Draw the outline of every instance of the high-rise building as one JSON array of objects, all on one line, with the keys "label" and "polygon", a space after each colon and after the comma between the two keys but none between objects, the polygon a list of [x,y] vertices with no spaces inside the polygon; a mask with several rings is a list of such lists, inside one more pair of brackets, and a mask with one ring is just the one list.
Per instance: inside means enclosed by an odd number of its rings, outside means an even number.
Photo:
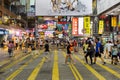
[{"label": "high-rise building", "polygon": [[[26,0],[22,0],[22,1],[22,3],[21,2],[20,0],[0,0],[0,15],[1,13],[0,20],[0,24],[6,25],[7,23],[7,25],[11,24],[11,22],[17,23],[20,24],[21,23],[23,28],[24,26],[25,28],[26,21],[25,21],[27,16],[26,13],[25,8],[26,10],[26,5],[24,3],[26,2],[23,2],[23,1],[27,1]],[[20,19],[21,17],[21,21]],[[5,20],[6,19],[8,20]]]}]

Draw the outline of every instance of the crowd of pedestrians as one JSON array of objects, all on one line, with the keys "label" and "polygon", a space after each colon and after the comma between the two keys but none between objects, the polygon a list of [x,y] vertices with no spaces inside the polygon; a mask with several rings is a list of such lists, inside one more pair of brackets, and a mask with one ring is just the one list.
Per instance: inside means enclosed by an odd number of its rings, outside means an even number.
[{"label": "crowd of pedestrians", "polygon": [[[102,64],[106,64],[106,60],[109,59],[111,60],[111,64],[113,64],[117,65],[118,62],[120,62],[120,41],[118,40],[115,42],[114,43],[108,40],[108,41],[105,42],[107,43],[103,43],[102,39],[101,41],[100,38],[91,39],[87,38],[89,39],[84,40],[82,44],[79,46],[78,41],[74,40],[70,41],[72,40],[68,41],[67,51],[66,60],[65,58],[65,63],[66,65],[68,61],[69,63],[68,59],[69,57],[74,64],[74,60],[72,55],[73,53],[73,49],[71,48],[74,48],[74,54],[77,50],[78,51],[81,53],[83,51],[79,51],[80,48],[84,49],[83,50],[84,55],[85,59],[85,61],[88,65],[88,55],[89,57],[91,62],[91,66],[92,64],[96,64],[97,60],[97,58],[100,58],[102,63]],[[75,48],[80,47],[77,49]]]},{"label": "crowd of pedestrians", "polygon": [[[92,64],[96,64],[98,56],[100,58],[103,64],[106,64],[105,60],[107,59],[111,59],[111,64],[115,64],[116,65],[120,60],[120,42],[119,40],[113,43],[110,41],[106,41],[106,43],[102,43],[104,42],[99,39],[101,38],[89,39],[89,38],[85,40],[78,40],[74,39],[68,40],[60,39],[44,40],[39,39],[35,40],[30,40],[30,38],[28,38],[24,40],[20,39],[21,40],[16,39],[13,41],[11,40],[7,43],[3,40],[2,44],[1,42],[1,47],[3,47],[7,46],[8,48],[8,54],[10,57],[13,56],[14,50],[17,50],[18,49],[24,52],[24,53],[28,53],[29,48],[32,52],[31,53],[32,55],[37,54],[38,54],[40,53],[36,50],[43,50],[44,48],[44,52],[46,55],[50,53],[50,48],[52,48],[48,45],[50,44],[51,45],[55,45],[58,50],[59,48],[59,46],[63,46],[63,49],[66,49],[67,52],[65,60],[65,64],[68,64],[68,59],[70,59],[72,63],[75,63],[74,59],[72,54],[80,52],[81,53],[83,52],[84,54],[85,61],[88,65],[89,60],[88,62],[88,55],[89,57],[91,62],[91,66]],[[48,59],[48,56],[45,56],[46,59]],[[81,48],[83,51],[79,51]]]}]

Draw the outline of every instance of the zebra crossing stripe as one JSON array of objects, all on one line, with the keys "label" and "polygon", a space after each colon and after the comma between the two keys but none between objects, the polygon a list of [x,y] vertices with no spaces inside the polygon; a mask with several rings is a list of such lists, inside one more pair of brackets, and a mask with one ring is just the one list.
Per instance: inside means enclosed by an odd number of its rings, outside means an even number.
[{"label": "zebra crossing stripe", "polygon": [[107,80],[105,78],[94,69],[90,66],[89,65],[85,65],[83,60],[82,60],[77,56],[75,55],[74,57],[81,63],[91,72],[100,80]]},{"label": "zebra crossing stripe", "polygon": [[76,67],[72,64],[71,64],[79,78],[79,80],[83,80],[82,76],[81,76]]},{"label": "zebra crossing stripe", "polygon": [[[77,69],[73,64],[69,64],[69,66],[76,80],[83,80],[82,76],[80,74]],[[62,53],[65,58],[65,53],[64,52]]]},{"label": "zebra crossing stripe", "polygon": [[42,60],[40,60],[40,62],[33,71],[30,75],[27,80],[35,80],[38,74],[44,63],[45,62],[45,58],[42,58]]},{"label": "zebra crossing stripe", "polygon": [[71,65],[69,65],[70,68],[76,80],[80,80],[79,79],[77,76],[77,75]]},{"label": "zebra crossing stripe", "polygon": [[7,66],[1,69],[0,71],[4,71],[15,65],[17,63],[25,59],[31,55],[29,54],[13,62]]},{"label": "zebra crossing stripe", "polygon": [[96,64],[98,65],[104,69],[111,73],[115,76],[119,78],[120,78],[120,74],[115,71],[111,69],[106,66],[99,63]]},{"label": "zebra crossing stripe", "polygon": [[54,61],[52,73],[52,80],[59,80],[59,74],[58,61],[58,54],[56,50],[54,53]]},{"label": "zebra crossing stripe", "polygon": [[[112,65],[111,62],[106,60],[107,63],[111,65]],[[120,66],[118,65],[114,65],[115,67],[120,68]],[[98,60],[100,60],[99,58]]]},{"label": "zebra crossing stripe", "polygon": [[[20,67],[20,68],[15,71],[7,78],[5,79],[8,80],[12,80],[21,72],[22,72],[25,67],[29,65],[28,64],[32,62],[34,59],[32,57],[28,62],[24,63],[27,64]],[[35,58],[39,57],[37,56],[39,55],[35,56],[33,57]]]}]

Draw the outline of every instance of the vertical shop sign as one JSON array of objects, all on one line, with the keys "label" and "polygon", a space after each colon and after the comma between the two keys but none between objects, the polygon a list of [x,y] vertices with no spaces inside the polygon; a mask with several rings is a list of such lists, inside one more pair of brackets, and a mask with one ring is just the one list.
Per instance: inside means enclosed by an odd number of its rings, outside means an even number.
[{"label": "vertical shop sign", "polygon": [[84,25],[85,33],[86,35],[90,35],[90,17],[84,17]]},{"label": "vertical shop sign", "polygon": [[105,21],[101,20],[99,22],[99,29],[98,34],[103,34],[104,26],[104,22]]},{"label": "vertical shop sign", "polygon": [[112,20],[111,23],[112,27],[116,27],[117,25],[117,18],[116,17],[112,17],[111,20]]},{"label": "vertical shop sign", "polygon": [[78,35],[78,18],[73,18],[72,21],[72,35]]},{"label": "vertical shop sign", "polygon": [[83,17],[80,17],[78,21],[78,33],[79,35],[83,35],[83,31],[84,33],[83,28]]}]

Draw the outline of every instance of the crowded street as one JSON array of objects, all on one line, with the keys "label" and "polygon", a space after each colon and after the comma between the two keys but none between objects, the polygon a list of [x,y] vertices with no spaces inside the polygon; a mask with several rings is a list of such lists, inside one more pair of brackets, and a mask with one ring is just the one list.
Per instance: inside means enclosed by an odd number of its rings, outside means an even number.
[{"label": "crowded street", "polygon": [[120,80],[120,0],[0,0],[0,80]]},{"label": "crowded street", "polygon": [[[90,62],[87,64],[85,61],[84,55],[82,48],[79,48],[79,51],[73,53],[72,55],[74,62],[75,63],[73,63],[69,61],[66,65],[65,63],[66,49],[62,48],[63,47],[58,48],[57,49],[55,45],[51,45],[50,48],[50,53],[48,56],[49,60],[47,61],[45,57],[44,51],[42,50],[37,50],[38,53],[36,54],[32,54],[31,52],[25,53],[19,50],[17,50],[17,53],[16,52],[13,54],[18,54],[18,55],[14,55],[13,57],[8,58],[4,58],[4,64],[1,60],[0,64],[3,64],[0,69],[0,80],[109,80],[120,80],[120,63],[116,64],[118,65],[111,64],[111,59],[105,59],[106,63],[107,64],[103,64],[99,58],[96,64],[90,64]],[[0,54],[2,55],[1,57],[4,55]],[[6,61],[9,60],[9,62]],[[19,55],[19,57],[17,56]],[[7,54],[6,55],[7,57]]]}]

